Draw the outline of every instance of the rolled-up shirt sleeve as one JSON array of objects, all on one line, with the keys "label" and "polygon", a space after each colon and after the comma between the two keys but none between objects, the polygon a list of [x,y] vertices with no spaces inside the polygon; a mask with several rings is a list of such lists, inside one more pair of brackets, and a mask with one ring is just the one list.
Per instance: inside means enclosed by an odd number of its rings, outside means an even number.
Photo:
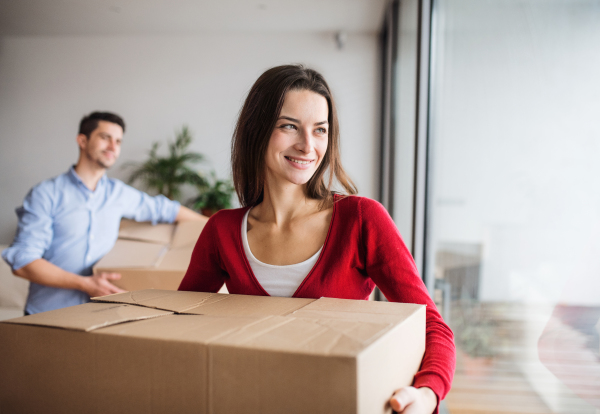
[{"label": "rolled-up shirt sleeve", "polygon": [[11,246],[2,252],[2,258],[9,264],[13,271],[17,270],[38,259],[42,258],[52,242],[53,230],[52,207],[53,205],[51,189],[46,186],[38,185],[29,192],[23,202],[22,206],[17,208],[16,212],[19,221],[15,238]]},{"label": "rolled-up shirt sleeve", "polygon": [[169,199],[163,195],[151,196],[130,186],[123,184],[122,196],[127,200],[127,207],[123,217],[140,222],[149,221],[153,224],[161,223],[173,223],[175,220],[180,208],[180,203]]}]

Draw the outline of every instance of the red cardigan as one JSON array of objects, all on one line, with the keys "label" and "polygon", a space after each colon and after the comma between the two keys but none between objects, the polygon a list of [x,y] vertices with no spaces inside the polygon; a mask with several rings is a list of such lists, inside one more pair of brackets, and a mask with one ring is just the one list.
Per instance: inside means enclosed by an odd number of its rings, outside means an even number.
[{"label": "red cardigan", "polygon": [[[418,274],[414,261],[390,216],[380,203],[364,197],[351,196],[335,200],[329,231],[322,251],[315,265],[292,296],[299,298],[316,298],[325,297],[366,300],[377,285],[389,301],[422,304],[427,305],[426,348],[420,371],[416,374],[413,385],[417,387],[428,386],[435,392],[439,401],[445,397],[451,386],[455,365],[455,350],[452,332],[444,322]],[[241,236],[242,220],[248,208],[222,210],[211,217],[201,234],[193,252],[190,265],[178,290],[217,292],[225,282],[229,293],[237,294],[269,296],[254,276],[244,251]]]}]

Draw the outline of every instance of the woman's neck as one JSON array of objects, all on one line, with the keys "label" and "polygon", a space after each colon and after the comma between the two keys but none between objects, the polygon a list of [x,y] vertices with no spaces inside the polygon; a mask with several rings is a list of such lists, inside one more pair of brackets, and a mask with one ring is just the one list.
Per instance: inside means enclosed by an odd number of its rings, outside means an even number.
[{"label": "woman's neck", "polygon": [[297,185],[289,183],[282,185],[269,184],[268,181],[264,187],[263,201],[257,206],[253,210],[252,214],[260,220],[274,223],[277,227],[284,226],[296,218],[314,213],[319,210],[319,200],[315,200],[308,197],[306,193],[306,185]]}]

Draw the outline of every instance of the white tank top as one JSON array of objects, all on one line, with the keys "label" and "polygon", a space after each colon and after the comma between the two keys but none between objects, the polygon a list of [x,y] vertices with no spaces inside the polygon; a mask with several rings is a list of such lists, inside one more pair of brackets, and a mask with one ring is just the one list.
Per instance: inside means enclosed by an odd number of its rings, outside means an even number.
[{"label": "white tank top", "polygon": [[282,266],[266,264],[255,258],[250,249],[247,236],[247,224],[250,208],[246,213],[242,222],[242,239],[245,253],[252,270],[256,278],[265,291],[271,296],[286,297],[291,297],[295,292],[314,266],[322,250],[322,248],[310,258],[300,263]]}]

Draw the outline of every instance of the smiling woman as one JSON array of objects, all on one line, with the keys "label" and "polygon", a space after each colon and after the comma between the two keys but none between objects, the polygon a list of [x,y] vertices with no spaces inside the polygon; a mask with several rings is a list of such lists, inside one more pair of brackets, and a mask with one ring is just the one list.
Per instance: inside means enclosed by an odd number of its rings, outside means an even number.
[{"label": "smiling woman", "polygon": [[[242,206],[258,204],[262,200],[265,177],[265,153],[270,145],[271,137],[284,129],[307,131],[307,122],[314,122],[312,133],[327,139],[324,154],[313,174],[308,179],[306,187],[310,199],[332,199],[331,187],[336,179],[348,194],[357,194],[356,188],[343,169],[339,153],[339,127],[337,113],[330,89],[322,76],[315,71],[292,65],[274,67],[262,74],[252,87],[241,111],[234,134],[232,144],[232,164],[234,183]],[[323,179],[329,166],[328,183]],[[320,129],[325,129],[326,133],[322,133]]]},{"label": "smiling woman", "polygon": [[[299,66],[290,65],[272,68],[264,73],[252,87],[241,111],[232,142],[232,163],[234,184],[243,208],[221,211],[211,217],[196,244],[188,270],[180,286],[180,290],[216,292],[226,283],[229,293],[252,295],[310,298],[324,297],[366,300],[377,285],[390,301],[427,304],[427,331],[425,355],[412,387],[405,387],[390,396],[390,404],[397,412],[429,414],[437,411],[437,404],[449,390],[454,370],[455,352],[451,331],[443,321],[418,274],[413,260],[390,216],[380,204],[367,198],[355,196],[356,188],[343,170],[339,154],[339,129],[335,106],[329,87],[319,72]],[[336,180],[343,189],[343,194],[331,190]]]}]

